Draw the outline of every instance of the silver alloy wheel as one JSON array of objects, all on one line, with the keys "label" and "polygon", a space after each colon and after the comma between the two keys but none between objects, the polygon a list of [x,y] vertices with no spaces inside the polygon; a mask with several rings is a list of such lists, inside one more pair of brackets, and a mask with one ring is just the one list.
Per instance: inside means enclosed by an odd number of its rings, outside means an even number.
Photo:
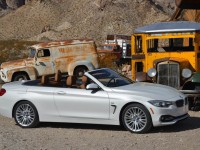
[{"label": "silver alloy wheel", "polygon": [[36,116],[33,108],[28,104],[21,104],[18,108],[17,106],[16,113],[16,119],[19,124],[24,127],[29,126],[34,122],[35,118],[35,116]]},{"label": "silver alloy wheel", "polygon": [[125,113],[124,117],[124,121],[126,125],[131,131],[135,132],[139,132],[141,131],[146,127],[147,123],[147,118],[146,114],[141,108],[137,107],[130,107]]}]

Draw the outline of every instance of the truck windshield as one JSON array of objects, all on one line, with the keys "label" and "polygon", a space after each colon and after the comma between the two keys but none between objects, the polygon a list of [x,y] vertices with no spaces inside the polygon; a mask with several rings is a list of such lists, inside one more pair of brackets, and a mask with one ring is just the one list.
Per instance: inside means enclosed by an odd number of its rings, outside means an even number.
[{"label": "truck windshield", "polygon": [[34,58],[35,56],[36,50],[33,48],[29,48],[29,52],[30,50],[29,54],[29,58]]},{"label": "truck windshield", "polygon": [[147,41],[148,52],[172,52],[189,51],[194,51],[194,39],[192,38],[162,38],[160,39],[151,39]]}]

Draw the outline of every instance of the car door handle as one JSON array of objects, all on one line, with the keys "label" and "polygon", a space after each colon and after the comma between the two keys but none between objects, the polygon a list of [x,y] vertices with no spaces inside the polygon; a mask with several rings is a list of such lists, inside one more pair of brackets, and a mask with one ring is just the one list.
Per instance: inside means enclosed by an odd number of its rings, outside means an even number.
[{"label": "car door handle", "polygon": [[60,95],[64,95],[67,94],[63,91],[60,91],[56,93]]}]

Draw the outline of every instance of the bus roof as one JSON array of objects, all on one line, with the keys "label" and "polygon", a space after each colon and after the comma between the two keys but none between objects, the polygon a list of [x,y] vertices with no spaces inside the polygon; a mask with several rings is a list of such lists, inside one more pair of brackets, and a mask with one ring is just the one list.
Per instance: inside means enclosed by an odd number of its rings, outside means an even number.
[{"label": "bus roof", "polygon": [[187,21],[176,21],[172,22],[161,22],[149,25],[135,29],[134,33],[138,34],[141,33],[161,33],[178,32],[189,32],[200,31],[200,23],[193,22]]}]

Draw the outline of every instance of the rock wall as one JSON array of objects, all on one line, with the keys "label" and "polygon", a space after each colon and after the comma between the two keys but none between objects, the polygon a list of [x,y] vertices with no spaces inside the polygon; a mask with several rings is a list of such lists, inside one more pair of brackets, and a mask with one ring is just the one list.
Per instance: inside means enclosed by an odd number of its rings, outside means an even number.
[{"label": "rock wall", "polygon": [[[33,0],[29,1],[21,0],[0,0],[1,6],[6,5],[14,10],[0,18],[0,40],[16,39],[35,40],[41,41],[42,40],[57,40],[77,38],[91,38],[98,42],[101,42],[105,40],[107,34],[132,34],[135,28],[141,26],[155,22],[161,21],[165,21],[169,20],[170,16],[165,12],[156,7],[156,5],[149,0],[72,0]],[[48,26],[48,31],[43,29]]]}]

